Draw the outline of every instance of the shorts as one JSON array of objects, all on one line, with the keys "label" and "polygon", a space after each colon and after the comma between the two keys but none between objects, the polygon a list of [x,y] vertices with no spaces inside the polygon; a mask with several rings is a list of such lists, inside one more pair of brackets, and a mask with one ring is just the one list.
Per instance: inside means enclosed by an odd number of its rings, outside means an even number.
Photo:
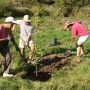
[{"label": "shorts", "polygon": [[78,45],[80,45],[87,41],[87,40],[90,36],[90,35],[85,35],[87,36],[80,36],[79,40],[77,42]]},{"label": "shorts", "polygon": [[[21,39],[19,41],[19,48],[25,48],[25,46],[26,46],[24,41]],[[28,46],[31,47],[34,45],[33,41],[31,40],[29,40]]]},{"label": "shorts", "polygon": [[10,50],[8,45],[9,41],[7,40],[5,41],[0,41],[0,52],[3,57],[4,61],[3,60],[4,70],[5,73],[9,73],[10,65],[11,61],[11,57]]}]

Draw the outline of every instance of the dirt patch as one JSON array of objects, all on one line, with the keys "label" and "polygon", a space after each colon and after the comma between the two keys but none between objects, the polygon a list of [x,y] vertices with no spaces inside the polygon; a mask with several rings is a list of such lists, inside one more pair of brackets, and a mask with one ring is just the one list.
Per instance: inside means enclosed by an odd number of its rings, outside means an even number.
[{"label": "dirt patch", "polygon": [[61,56],[60,56],[56,54],[50,54],[52,55],[48,55],[41,58],[39,63],[36,65],[35,66],[31,65],[26,67],[26,72],[23,72],[23,74],[21,74],[19,72],[18,77],[20,74],[23,79],[37,80],[42,81],[46,81],[51,78],[51,74],[56,72],[59,68],[66,64],[68,60],[68,58]]}]

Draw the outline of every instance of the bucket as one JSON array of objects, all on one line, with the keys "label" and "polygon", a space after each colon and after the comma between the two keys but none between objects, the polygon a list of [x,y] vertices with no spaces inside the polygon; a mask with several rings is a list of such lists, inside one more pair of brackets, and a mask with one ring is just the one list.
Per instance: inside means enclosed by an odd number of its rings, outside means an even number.
[{"label": "bucket", "polygon": [[55,37],[51,39],[51,44],[52,46],[56,46],[57,44],[57,37],[56,39]]}]

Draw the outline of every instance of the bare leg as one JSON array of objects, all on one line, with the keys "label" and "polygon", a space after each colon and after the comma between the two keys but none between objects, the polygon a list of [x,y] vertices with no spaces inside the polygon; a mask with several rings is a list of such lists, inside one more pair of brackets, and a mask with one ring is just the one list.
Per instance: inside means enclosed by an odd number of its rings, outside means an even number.
[{"label": "bare leg", "polygon": [[6,46],[2,48],[1,54],[3,55],[4,59],[4,64],[3,62],[4,68],[3,78],[4,77],[12,77],[13,75],[14,74],[9,74],[10,72],[10,68],[11,60],[11,56],[10,51],[8,45],[6,45]]},{"label": "bare leg", "polygon": [[80,55],[83,55],[84,54],[83,45],[81,47],[81,51]]},{"label": "bare leg", "polygon": [[80,57],[81,47],[79,45],[77,48],[77,52],[76,57],[74,62],[76,63],[80,62]]},{"label": "bare leg", "polygon": [[31,51],[29,53],[29,58],[32,62],[33,58],[35,49],[35,45],[34,44],[30,47],[31,49]]},{"label": "bare leg", "polygon": [[80,62],[80,57],[82,50],[82,44],[80,43],[77,44],[77,49],[76,60],[74,61],[79,62]]},{"label": "bare leg", "polygon": [[25,48],[20,48],[20,51],[24,58],[25,58]]},{"label": "bare leg", "polygon": [[81,47],[79,45],[77,48],[77,55],[75,56],[79,57],[81,52]]},{"label": "bare leg", "polygon": [[11,58],[11,56],[10,51],[8,45],[7,47],[2,50],[4,50],[2,54],[4,58],[4,73],[7,73],[8,74],[10,70]]}]

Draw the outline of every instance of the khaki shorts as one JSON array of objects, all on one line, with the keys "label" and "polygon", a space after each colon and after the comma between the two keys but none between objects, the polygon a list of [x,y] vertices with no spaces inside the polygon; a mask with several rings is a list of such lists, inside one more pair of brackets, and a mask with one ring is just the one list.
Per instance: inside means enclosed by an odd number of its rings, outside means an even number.
[{"label": "khaki shorts", "polygon": [[87,41],[87,40],[90,36],[90,35],[85,35],[87,36],[80,36],[79,40],[77,42],[78,45],[80,45]]},{"label": "khaki shorts", "polygon": [[[19,48],[24,48],[26,46],[24,41],[21,39],[19,41]],[[30,39],[28,46],[31,47],[34,45],[33,41],[31,40]]]}]

